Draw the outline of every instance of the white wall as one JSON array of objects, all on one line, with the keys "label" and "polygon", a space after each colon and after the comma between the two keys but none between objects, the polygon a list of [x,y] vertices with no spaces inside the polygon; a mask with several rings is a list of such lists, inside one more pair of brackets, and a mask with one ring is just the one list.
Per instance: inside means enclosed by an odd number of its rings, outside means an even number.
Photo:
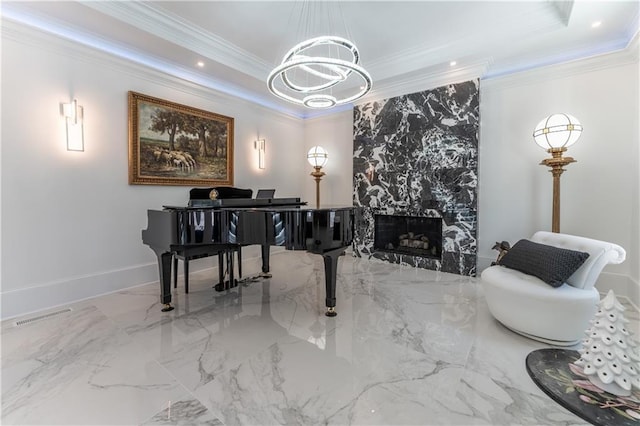
[{"label": "white wall", "polygon": [[[2,165],[1,170],[2,236],[2,317],[6,318],[114,290],[157,280],[157,265],[154,253],[141,242],[141,230],[147,227],[146,210],[164,205],[186,205],[189,187],[128,185],[128,163],[127,92],[131,90],[229,116],[235,118],[235,186],[254,189],[272,187],[278,189],[277,196],[305,196],[305,180],[290,178],[308,174],[302,120],[278,114],[261,107],[205,89],[55,38],[14,26],[10,29],[3,27],[2,52]],[[59,105],[75,97],[84,108],[85,152],[66,152],[64,120],[59,113]],[[258,170],[253,142],[258,136],[267,140],[266,170]]]}]

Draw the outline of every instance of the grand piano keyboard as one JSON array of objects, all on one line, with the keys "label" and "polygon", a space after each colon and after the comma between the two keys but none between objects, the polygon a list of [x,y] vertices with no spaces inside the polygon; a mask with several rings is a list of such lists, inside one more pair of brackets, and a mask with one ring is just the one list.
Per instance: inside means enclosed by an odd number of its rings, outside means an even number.
[{"label": "grand piano keyboard", "polygon": [[336,278],[338,258],[352,242],[353,234],[354,207],[342,207],[312,208],[303,205],[296,199],[273,199],[266,200],[231,199],[212,207],[185,207],[165,206],[163,210],[148,210],[148,228],[142,231],[142,239],[157,255],[159,268],[160,296],[164,311],[172,310],[171,277],[171,265],[174,254],[190,252],[217,250],[221,252],[235,250],[242,245],[262,245],[262,272],[268,274],[270,246],[280,246],[290,250],[303,250],[323,256],[325,273],[325,299],[327,316],[336,316]]}]

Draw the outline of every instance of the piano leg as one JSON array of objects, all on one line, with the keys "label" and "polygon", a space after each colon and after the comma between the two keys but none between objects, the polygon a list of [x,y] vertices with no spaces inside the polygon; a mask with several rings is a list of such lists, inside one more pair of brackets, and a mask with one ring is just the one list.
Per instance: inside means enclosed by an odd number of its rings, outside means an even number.
[{"label": "piano leg", "polygon": [[233,288],[237,286],[237,283],[235,279],[235,271],[234,258],[235,254],[233,249],[231,249],[226,251],[227,260],[229,275],[229,280],[228,284],[225,289],[228,289]]},{"label": "piano leg", "polygon": [[[219,270],[222,271],[219,275],[220,278],[219,283],[214,286],[214,289],[219,292],[233,288],[237,287],[238,283],[235,277],[235,273],[234,258],[235,252],[234,247],[226,250],[221,251],[219,255]],[[226,271],[229,275],[229,280],[227,281],[224,280],[225,272],[224,265],[226,262]]]},{"label": "piano leg", "polygon": [[224,251],[218,252],[219,283],[213,287],[218,291],[222,291],[224,288]]},{"label": "piano leg", "polygon": [[329,251],[322,254],[324,260],[325,274],[326,296],[325,302],[328,311],[324,314],[329,317],[334,317],[338,314],[335,310],[336,302],[336,280],[338,259],[346,249],[345,247]]},{"label": "piano leg", "polygon": [[172,296],[171,291],[171,277],[173,254],[170,252],[165,252],[158,254],[159,274],[159,278],[161,290],[161,302],[163,305],[162,312],[167,312],[175,309],[171,305]]},{"label": "piano leg", "polygon": [[177,288],[178,278],[178,260],[177,256],[174,256],[173,259],[173,272],[174,288]]},{"label": "piano leg", "polygon": [[266,244],[265,244],[261,246],[262,264],[262,272],[261,277],[266,278],[270,278],[273,276],[270,272],[270,266],[269,262],[270,252],[270,246]]}]

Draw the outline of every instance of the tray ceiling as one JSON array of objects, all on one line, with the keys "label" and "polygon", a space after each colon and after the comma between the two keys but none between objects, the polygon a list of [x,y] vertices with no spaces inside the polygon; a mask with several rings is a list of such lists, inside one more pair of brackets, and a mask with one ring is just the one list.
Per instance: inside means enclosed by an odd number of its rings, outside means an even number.
[{"label": "tray ceiling", "polygon": [[357,44],[361,55],[361,63],[373,77],[373,89],[364,100],[378,99],[427,89],[439,84],[477,77],[484,79],[624,49],[634,38],[638,30],[639,1],[367,1],[298,2],[284,1],[170,1],[2,2],[2,17],[153,67],[205,86],[301,117],[308,117],[319,112],[306,110],[274,98],[266,88],[267,75],[293,45],[309,37],[330,33],[348,38]]}]

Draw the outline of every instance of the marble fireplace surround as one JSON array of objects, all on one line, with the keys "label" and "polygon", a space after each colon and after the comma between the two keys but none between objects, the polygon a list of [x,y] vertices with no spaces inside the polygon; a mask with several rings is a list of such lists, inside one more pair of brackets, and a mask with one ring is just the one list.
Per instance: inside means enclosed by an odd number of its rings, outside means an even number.
[{"label": "marble fireplace surround", "polygon": [[[353,249],[355,256],[381,259],[391,262],[440,271],[475,276],[477,255],[477,179],[479,111],[479,80],[475,79],[408,95],[362,104],[354,107],[354,152],[353,159],[354,181],[353,200],[357,210]],[[442,218],[442,255],[440,259],[374,250],[375,215],[392,215]]]}]

